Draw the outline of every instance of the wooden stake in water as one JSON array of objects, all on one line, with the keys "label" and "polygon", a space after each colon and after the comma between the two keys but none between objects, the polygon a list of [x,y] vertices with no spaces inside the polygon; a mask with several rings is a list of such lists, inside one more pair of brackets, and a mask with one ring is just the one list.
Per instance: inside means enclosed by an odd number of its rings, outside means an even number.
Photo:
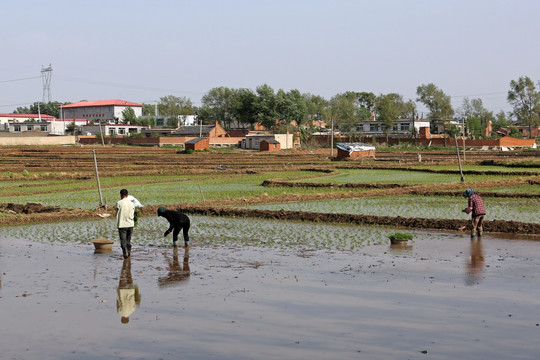
[{"label": "wooden stake in water", "polygon": [[457,140],[457,136],[454,134],[455,143],[458,160],[459,167],[460,171],[460,173],[461,179],[460,177],[461,182],[464,182],[464,178],[462,170],[461,161],[459,152],[459,148]]},{"label": "wooden stake in water", "polygon": [[100,203],[99,207],[102,208],[104,207],[101,189],[97,163],[96,154],[95,150],[91,150],[93,151],[93,156],[95,168],[95,172],[97,181],[98,190]]}]

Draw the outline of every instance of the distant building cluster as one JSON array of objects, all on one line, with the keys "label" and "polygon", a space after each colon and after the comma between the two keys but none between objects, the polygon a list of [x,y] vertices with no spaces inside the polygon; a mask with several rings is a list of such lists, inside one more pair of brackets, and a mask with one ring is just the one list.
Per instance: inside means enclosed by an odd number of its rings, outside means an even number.
[{"label": "distant building cluster", "polygon": [[[300,145],[300,128],[307,125],[299,126],[294,120],[290,124],[294,130],[285,134],[272,134],[260,123],[255,124],[252,130],[241,129],[226,131],[217,121],[213,124],[197,123],[196,115],[185,115],[177,117],[152,117],[153,125],[142,125],[132,124],[123,118],[126,109],[131,108],[136,118],[150,119],[142,115],[143,104],[122,100],[100,100],[98,101],[85,101],[59,106],[60,114],[59,118],[43,114],[0,114],[0,134],[4,139],[8,135],[54,136],[63,135],[76,129],[78,134],[76,141],[81,144],[103,143],[114,144],[118,143],[154,146],[173,145],[180,145],[193,150],[201,150],[211,147],[235,146],[244,149],[267,151],[274,151],[293,148]],[[338,157],[359,157],[374,156],[374,149],[364,150],[365,144],[354,142],[368,136],[373,139],[384,135],[387,142],[392,143],[412,138],[420,144],[435,145],[441,143],[446,145],[445,130],[445,126],[454,126],[462,137],[465,128],[462,122],[454,120],[440,124],[421,119],[398,119],[394,121],[391,129],[387,129],[386,124],[373,116],[369,119],[359,122],[347,132],[342,129],[330,129],[324,121],[314,120],[310,126],[318,131],[309,134],[313,142],[328,146],[331,138],[343,144],[338,146]],[[497,131],[498,135],[506,136],[510,135],[510,128],[502,128]],[[525,136],[529,131],[529,127],[519,127],[519,132]],[[490,122],[486,128],[486,138],[491,135],[492,130]],[[540,126],[531,129],[534,136],[540,134]],[[517,143],[509,146],[523,146]],[[278,119],[275,125],[281,125]],[[481,147],[502,145],[485,145]]]}]

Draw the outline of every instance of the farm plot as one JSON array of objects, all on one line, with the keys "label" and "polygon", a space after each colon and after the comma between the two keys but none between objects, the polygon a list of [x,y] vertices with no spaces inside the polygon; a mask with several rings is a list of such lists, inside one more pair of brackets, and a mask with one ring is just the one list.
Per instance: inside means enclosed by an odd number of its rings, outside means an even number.
[{"label": "farm plot", "polygon": [[[306,249],[349,250],[357,249],[367,245],[388,243],[388,235],[394,231],[390,228],[367,226],[320,224],[258,219],[231,218],[191,215],[192,225],[190,232],[191,242],[197,246],[254,246],[281,249]],[[24,227],[8,227],[0,228],[0,236],[22,239],[31,239],[42,242],[78,243],[87,243],[96,238],[105,238],[117,241],[118,235],[114,219],[101,219],[93,221],[74,221],[61,223],[28,225]],[[165,220],[155,217],[142,217],[135,229],[132,241],[134,245],[151,246],[171,246],[171,237],[163,238],[163,231],[168,228],[168,224]],[[414,238],[424,238],[426,234],[418,231]]]},{"label": "farm plot", "polygon": [[[432,173],[417,171],[395,170],[367,169],[340,169],[338,174],[333,174],[311,178],[308,182],[319,183],[326,183],[328,182],[340,184],[351,183],[389,183],[412,184],[442,184],[458,182],[460,178],[459,174]],[[467,175],[467,182],[476,182],[483,181],[487,179],[485,175]],[[509,178],[505,175],[490,175],[489,180],[499,180]]]},{"label": "farm plot", "polygon": [[[296,188],[295,189],[269,188],[261,185],[264,180],[271,177],[299,177],[312,176],[313,172],[303,171],[285,171],[250,175],[246,174],[226,174],[198,176],[193,175],[154,177],[133,177],[103,178],[101,182],[103,199],[110,205],[115,203],[118,199],[119,190],[125,187],[145,205],[151,205],[185,203],[194,203],[207,200],[218,201],[259,196],[276,196],[290,193],[301,194],[343,192],[349,190]],[[99,205],[99,199],[95,179],[68,183],[51,181],[50,184],[45,185],[40,182],[39,186],[31,187],[30,183],[26,183],[26,187],[20,188],[11,187],[0,192],[0,202],[13,202],[23,204],[29,202],[40,202],[46,205],[68,208],[92,209]]]},{"label": "farm plot", "polygon": [[[467,219],[471,216],[461,212],[467,205],[466,199],[450,196],[427,196],[395,195],[372,198],[367,197],[352,199],[342,199],[319,201],[250,205],[245,207],[256,209],[277,211],[281,210],[290,211],[302,211],[326,213],[403,217],[428,218],[459,219]],[[493,220],[519,221],[529,223],[540,223],[540,199],[520,199],[484,198],[487,211],[486,219]]]}]

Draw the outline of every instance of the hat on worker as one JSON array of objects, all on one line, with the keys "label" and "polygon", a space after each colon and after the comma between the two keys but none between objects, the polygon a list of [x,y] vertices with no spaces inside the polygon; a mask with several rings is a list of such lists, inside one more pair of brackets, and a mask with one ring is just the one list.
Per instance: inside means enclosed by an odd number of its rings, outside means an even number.
[{"label": "hat on worker", "polygon": [[470,197],[473,193],[474,195],[474,191],[471,189],[466,189],[463,195],[465,197]]},{"label": "hat on worker", "polygon": [[166,208],[162,206],[160,207],[159,207],[157,211],[158,215],[158,216],[164,213],[165,213],[166,209]]}]

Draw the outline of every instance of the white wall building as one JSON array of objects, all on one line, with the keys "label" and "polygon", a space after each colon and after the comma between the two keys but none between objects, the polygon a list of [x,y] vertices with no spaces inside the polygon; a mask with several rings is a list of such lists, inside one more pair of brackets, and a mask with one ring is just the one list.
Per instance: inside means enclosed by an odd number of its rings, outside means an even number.
[{"label": "white wall building", "polygon": [[19,123],[28,122],[36,122],[40,120],[45,121],[52,121],[55,119],[54,116],[44,114],[40,115],[36,114],[22,114],[4,113],[0,113],[0,131],[9,131],[9,122],[21,122]]},{"label": "white wall building", "polygon": [[[394,125],[389,133],[396,134],[410,134],[413,128],[416,128],[417,133],[419,133],[421,127],[430,127],[430,121],[418,120],[414,121],[407,119],[400,119],[394,121]],[[385,130],[385,126],[384,122],[380,121],[376,121],[368,120],[360,123],[357,129],[358,132],[361,132],[367,135],[378,135],[383,134]]]},{"label": "white wall building", "polygon": [[86,119],[90,121],[102,121],[100,120],[113,121],[118,120],[122,121],[122,113],[126,108],[131,107],[134,111],[136,117],[142,117],[142,106],[144,105],[123,100],[102,100],[98,101],[86,101],[64,105],[60,106],[60,120],[79,119]]},{"label": "white wall building", "polygon": [[139,125],[123,124],[100,124],[96,125],[85,125],[81,127],[81,135],[93,135],[102,134],[108,136],[118,136],[116,135],[125,136],[132,134],[140,134],[143,130],[148,129],[148,126]]},{"label": "white wall building", "polygon": [[8,131],[11,133],[19,133],[31,131],[38,132],[44,132],[53,135],[64,135],[64,126],[61,122],[51,121],[24,122],[10,121],[8,124]]},{"label": "white wall building", "polygon": [[279,142],[281,149],[290,149],[294,147],[293,140],[293,134],[249,134],[243,139],[242,139],[240,147],[244,149],[260,150],[260,142],[264,140],[275,140]]}]

